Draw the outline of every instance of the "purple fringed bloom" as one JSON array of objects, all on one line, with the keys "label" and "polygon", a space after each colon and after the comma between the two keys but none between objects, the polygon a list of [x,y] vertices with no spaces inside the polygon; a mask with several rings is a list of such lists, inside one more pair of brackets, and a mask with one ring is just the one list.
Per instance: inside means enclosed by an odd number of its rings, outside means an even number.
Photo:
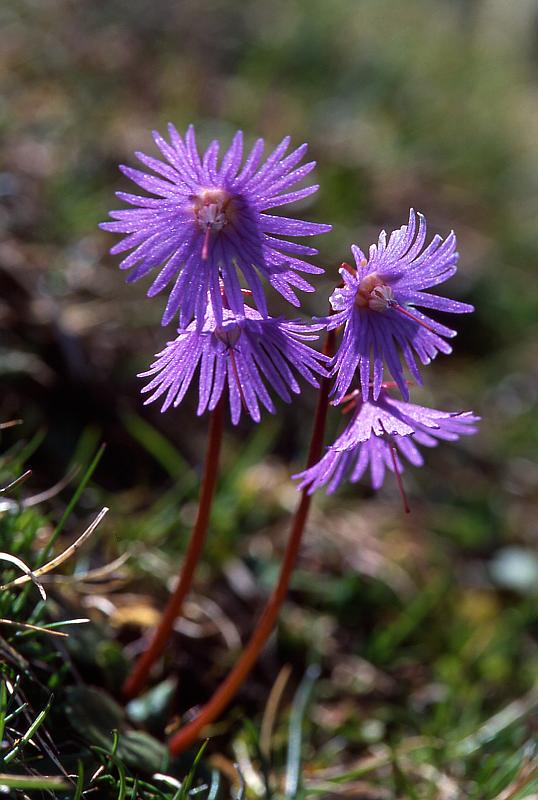
[{"label": "purple fringed bloom", "polygon": [[242,273],[261,315],[268,316],[261,277],[268,280],[293,306],[301,305],[293,288],[313,292],[313,288],[299,273],[321,274],[323,270],[305,261],[303,257],[317,254],[317,249],[286,240],[290,236],[309,236],[328,232],[332,226],[268,214],[268,210],[302,199],[314,193],[319,187],[315,185],[289,191],[314,169],[315,161],[298,166],[308,148],[305,143],[286,156],[291,137],[286,137],[261,165],[264,141],[258,138],[243,165],[243,135],[239,130],[218,165],[219,142],[214,140],[200,158],[193,126],[189,127],[184,140],[171,123],[169,128],[170,144],[155,131],[152,136],[165,160],[161,160],[136,152],[137,157],[154,175],[123,165],[121,171],[153,197],[118,192],[117,196],[135,208],[109,212],[114,222],[102,223],[101,228],[126,236],[109,251],[113,254],[132,251],[120,264],[120,269],[132,269],[127,281],[135,282],[156,268],[160,271],[148,291],[148,296],[155,296],[174,280],[162,321],[165,326],[179,311],[181,327],[186,327],[195,317],[200,328],[204,321],[209,292],[218,323],[224,318],[219,279],[223,281],[228,307],[239,315],[243,310],[243,298],[238,273]]},{"label": "purple fringed bloom", "polygon": [[387,468],[399,477],[403,470],[401,455],[414,466],[421,466],[424,460],[416,444],[428,447],[436,446],[439,440],[456,441],[460,436],[475,434],[480,418],[470,412],[451,413],[396,400],[382,390],[377,401],[364,401],[357,399],[357,407],[346,428],[317,464],[294,477],[300,480],[299,489],[308,488],[309,494],[327,483],[327,494],[333,493],[343,481],[358,482],[369,467],[372,487],[377,490],[382,486]]},{"label": "purple fringed bloom", "polygon": [[318,339],[318,332],[324,325],[308,325],[300,321],[290,321],[279,318],[262,317],[258,311],[245,306],[242,315],[235,315],[230,309],[223,309],[223,323],[218,323],[209,304],[204,325],[200,330],[193,320],[186,329],[178,331],[178,337],[167,344],[149,370],[139,377],[153,377],[142,391],[152,393],[146,404],[164,396],[163,412],[173,405],[177,407],[184,397],[199,365],[199,390],[198,415],[215,408],[224,390],[227,381],[232,424],[238,424],[242,407],[256,423],[261,419],[260,404],[273,414],[275,409],[267,389],[266,383],[286,402],[291,402],[291,393],[300,393],[300,388],[294,373],[298,373],[315,387],[320,386],[315,374],[328,375],[323,366],[329,359],[310,347],[307,342]]},{"label": "purple fringed bloom", "polygon": [[371,245],[368,259],[355,244],[351,249],[356,262],[356,270],[345,264],[340,271],[345,286],[335,289],[330,299],[334,314],[326,319],[329,330],[344,325],[342,341],[333,362],[332,374],[337,376],[333,391],[335,404],[342,401],[358,371],[363,399],[367,401],[371,389],[374,400],[378,398],[383,383],[384,362],[405,399],[410,398],[402,367],[402,356],[413,378],[421,385],[421,378],[413,353],[426,365],[440,352],[449,354],[452,349],[444,337],[454,337],[456,332],[417,310],[416,306],[453,313],[473,312],[473,306],[423,291],[443,282],[455,274],[458,257],[455,235],[452,231],[444,241],[438,234],[423,250],[426,237],[426,222],[424,216],[411,209],[408,223],[392,233],[387,242],[385,230],[381,232],[377,245]]}]

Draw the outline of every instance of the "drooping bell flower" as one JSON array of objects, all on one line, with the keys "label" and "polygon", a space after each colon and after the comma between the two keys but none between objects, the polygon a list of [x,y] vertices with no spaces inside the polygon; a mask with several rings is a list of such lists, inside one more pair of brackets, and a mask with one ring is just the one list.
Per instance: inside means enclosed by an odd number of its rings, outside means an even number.
[{"label": "drooping bell flower", "polygon": [[388,240],[384,231],[380,234],[378,243],[371,246],[368,257],[355,245],[351,248],[356,264],[356,269],[345,263],[340,270],[344,285],[336,289],[329,300],[335,313],[325,319],[329,329],[344,326],[341,343],[333,362],[332,373],[335,377],[334,402],[340,403],[356,378],[365,401],[371,394],[376,401],[380,394],[386,364],[404,399],[410,399],[402,363],[402,358],[415,382],[422,384],[414,353],[425,366],[440,352],[449,354],[452,350],[446,339],[455,336],[456,332],[421,312],[418,307],[453,313],[466,313],[474,310],[471,305],[425,291],[455,275],[458,257],[455,236],[452,231],[444,241],[438,234],[425,248],[426,230],[425,218],[411,209],[408,224],[393,232]]},{"label": "drooping bell flower", "polygon": [[222,322],[218,322],[209,303],[203,327],[199,329],[194,321],[179,331],[176,339],[168,343],[147,372],[142,373],[140,377],[151,377],[150,381],[142,391],[151,393],[145,404],[164,398],[162,411],[180,404],[193,380],[198,367],[199,401],[197,411],[199,415],[214,409],[227,385],[232,423],[237,424],[243,408],[256,423],[261,420],[261,405],[274,414],[276,409],[269,393],[269,387],[285,402],[291,402],[292,395],[301,392],[296,376],[301,376],[311,385],[319,387],[317,375],[325,375],[328,358],[310,347],[308,343],[318,339],[318,332],[324,325],[262,316],[259,312],[245,305],[241,316],[228,309],[222,309]]},{"label": "drooping bell flower", "polygon": [[446,412],[394,399],[383,388],[377,400],[363,401],[357,389],[346,401],[345,410],[353,409],[352,415],[344,431],[328,449],[318,463],[294,477],[300,481],[299,490],[308,487],[309,494],[326,484],[328,494],[332,493],[345,481],[358,482],[369,469],[372,487],[377,490],[382,487],[387,469],[395,474],[401,489],[400,475],[403,471],[402,457],[414,466],[422,466],[424,459],[417,445],[428,447],[435,447],[440,440],[457,441],[461,435],[471,435],[477,432],[476,426],[480,419],[471,412]]}]

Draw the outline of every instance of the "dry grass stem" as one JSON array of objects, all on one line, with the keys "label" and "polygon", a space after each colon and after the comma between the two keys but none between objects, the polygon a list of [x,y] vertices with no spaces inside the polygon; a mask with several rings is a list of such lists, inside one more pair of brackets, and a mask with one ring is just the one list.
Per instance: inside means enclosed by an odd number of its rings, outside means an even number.
[{"label": "dry grass stem", "polygon": [[36,586],[43,600],[46,601],[47,597],[46,593],[43,587],[37,579],[36,575],[20,558],[4,552],[0,552],[0,560],[7,561],[20,569],[24,574],[24,575],[10,583],[0,587],[3,590],[20,583],[25,583],[31,580]]},{"label": "dry grass stem", "polygon": [[69,635],[66,633],[58,631],[48,628],[27,623],[19,622],[17,621],[0,618],[0,624],[5,624],[21,628],[44,633],[54,636],[67,638]]},{"label": "dry grass stem", "polygon": [[72,556],[93,533],[109,510],[106,506],[99,513],[95,519],[77,539],[67,548],[60,554],[53,559],[37,569],[33,572],[20,561],[21,567],[25,574],[7,584],[0,586],[0,590],[3,590],[26,583],[26,582],[49,572],[59,566]]}]

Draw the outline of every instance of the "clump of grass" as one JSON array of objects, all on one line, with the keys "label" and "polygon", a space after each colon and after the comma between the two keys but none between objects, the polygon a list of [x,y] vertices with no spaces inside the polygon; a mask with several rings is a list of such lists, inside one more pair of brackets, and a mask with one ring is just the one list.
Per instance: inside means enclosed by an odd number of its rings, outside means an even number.
[{"label": "clump of grass", "polygon": [[[74,541],[66,545],[60,536],[91,478],[103,452],[101,447],[83,471],[73,494],[58,523],[54,524],[47,511],[23,493],[24,478],[30,477],[29,470],[14,477],[30,449],[17,446],[0,459],[1,498],[0,531],[0,557],[8,566],[2,573],[0,592],[0,787],[19,796],[68,797],[83,798],[87,792],[97,797],[180,799],[189,796],[216,797],[216,773],[204,784],[195,780],[204,747],[189,765],[181,765],[182,781],[176,777],[177,766],[169,773],[170,763],[165,746],[143,732],[132,729],[122,708],[114,702],[104,689],[90,688],[81,680],[73,653],[73,640],[79,639],[78,626],[91,622],[85,617],[67,617],[69,601],[58,589],[62,583],[53,572],[78,556],[108,511],[106,506]],[[109,567],[71,576],[80,582],[110,574]],[[50,558],[55,547],[59,553]]]},{"label": "clump of grass", "polygon": [[[120,497],[122,514],[111,522],[120,543],[110,562],[105,525],[96,527],[100,514],[88,511],[90,498],[118,507],[118,498],[104,495],[93,480],[96,454],[83,451],[73,489],[63,488],[71,514],[66,518],[58,498],[32,503],[31,480],[15,482],[26,470],[32,447],[18,442],[0,460],[0,485],[10,489],[0,494],[0,550],[25,564],[26,571],[4,561],[0,599],[0,725],[2,732],[0,783],[18,796],[64,798],[101,797],[216,800],[229,797],[300,798],[360,796],[386,798],[522,800],[538,793],[533,727],[538,705],[528,631],[536,614],[533,595],[506,593],[489,584],[478,590],[460,565],[474,558],[451,543],[386,520],[361,540],[361,568],[351,564],[347,531],[357,527],[359,510],[317,509],[313,523],[314,534],[300,566],[272,654],[237,700],[244,712],[238,725],[238,706],[213,730],[210,744],[172,760],[162,739],[163,726],[176,709],[177,666],[172,652],[160,667],[160,682],[126,711],[113,700],[125,674],[124,630],[93,615],[92,623],[72,624],[87,617],[81,587],[125,587],[125,559],[130,552],[128,579],[138,592],[145,584],[149,556],[164,565],[177,547],[166,534],[169,508],[177,507],[177,493],[170,489],[152,506],[137,506]],[[228,474],[216,507],[223,507],[232,480],[240,502],[227,508],[226,529],[252,528],[252,535],[212,554],[213,567],[202,576],[202,590],[223,602],[216,575],[240,562],[258,588],[271,585],[278,558],[267,542],[278,542],[286,513],[267,493],[254,522],[247,515],[258,458],[248,456],[232,479]],[[183,642],[183,669],[197,670],[202,649],[204,662],[223,672],[252,617],[238,615],[233,621],[241,633],[228,641],[213,635],[201,649],[186,633],[175,634],[175,644]],[[178,489],[187,508],[197,488],[187,472],[188,485]],[[132,532],[149,530],[160,536],[135,543]],[[329,513],[334,534],[330,542],[314,533],[327,528]],[[144,430],[156,458],[161,454],[148,428]],[[169,577],[165,571],[154,576],[154,590]],[[51,549],[48,542],[60,524],[64,527]],[[261,512],[266,513],[266,527],[259,525]]]}]

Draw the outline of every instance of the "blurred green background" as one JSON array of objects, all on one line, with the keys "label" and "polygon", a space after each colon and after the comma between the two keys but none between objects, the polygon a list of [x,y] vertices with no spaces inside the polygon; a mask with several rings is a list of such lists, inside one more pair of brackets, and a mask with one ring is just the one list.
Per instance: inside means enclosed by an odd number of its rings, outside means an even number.
[{"label": "blurred green background", "polygon": [[[117,204],[112,192],[128,188],[117,163],[134,164],[133,150],[154,153],[150,132],[172,120],[180,130],[193,121],[203,144],[216,135],[228,142],[238,126],[250,141],[260,134],[273,146],[288,132],[296,144],[308,140],[322,190],[299,210],[306,218],[333,223],[334,232],[318,239],[325,276],[317,280],[317,295],[304,295],[304,313],[321,313],[352,241],[366,248],[383,226],[389,231],[406,221],[410,205],[426,214],[432,233],[457,231],[461,268],[446,291],[477,306],[473,317],[452,319],[459,331],[452,358],[440,357],[425,373],[419,401],[456,409],[471,408],[483,416],[480,436],[427,453],[427,467],[404,474],[414,513],[404,520],[396,488],[390,481],[376,498],[366,486],[349,488],[330,501],[319,495],[277,654],[257,678],[263,692],[287,657],[300,668],[311,650],[322,653],[327,681],[316,721],[328,738],[337,733],[359,750],[370,742],[421,734],[460,740],[515,698],[528,695],[537,675],[536,612],[538,510],[537,423],[538,235],[538,4],[532,0],[253,0],[152,0],[5,0],[1,7],[0,342],[0,419],[24,417],[23,435],[44,434],[31,458],[36,488],[58,480],[76,453],[83,457],[100,438],[109,444],[81,507],[87,514],[103,497],[112,508],[107,530],[115,534],[105,549],[137,548],[138,591],[163,597],[192,519],[207,419],[195,419],[193,398],[165,416],[141,406],[137,376],[174,330],[159,328],[165,298],[146,299],[144,281],[129,287],[107,251],[115,239],[96,227]],[[199,590],[237,612],[242,636],[253,620],[241,605],[241,568],[253,579],[254,594],[272,581],[295,494],[287,476],[304,461],[315,395],[307,388],[299,401],[256,429],[247,422],[226,434],[225,471]],[[367,663],[387,672],[398,687],[372,699],[355,674]],[[220,672],[214,664],[209,676],[194,681],[187,708],[206,696]],[[218,643],[198,657],[226,661]],[[526,727],[506,746],[516,750],[529,734]],[[16,444],[21,429],[5,433],[6,446]],[[272,311],[290,313],[273,294]],[[242,698],[256,703],[256,690]]]}]

